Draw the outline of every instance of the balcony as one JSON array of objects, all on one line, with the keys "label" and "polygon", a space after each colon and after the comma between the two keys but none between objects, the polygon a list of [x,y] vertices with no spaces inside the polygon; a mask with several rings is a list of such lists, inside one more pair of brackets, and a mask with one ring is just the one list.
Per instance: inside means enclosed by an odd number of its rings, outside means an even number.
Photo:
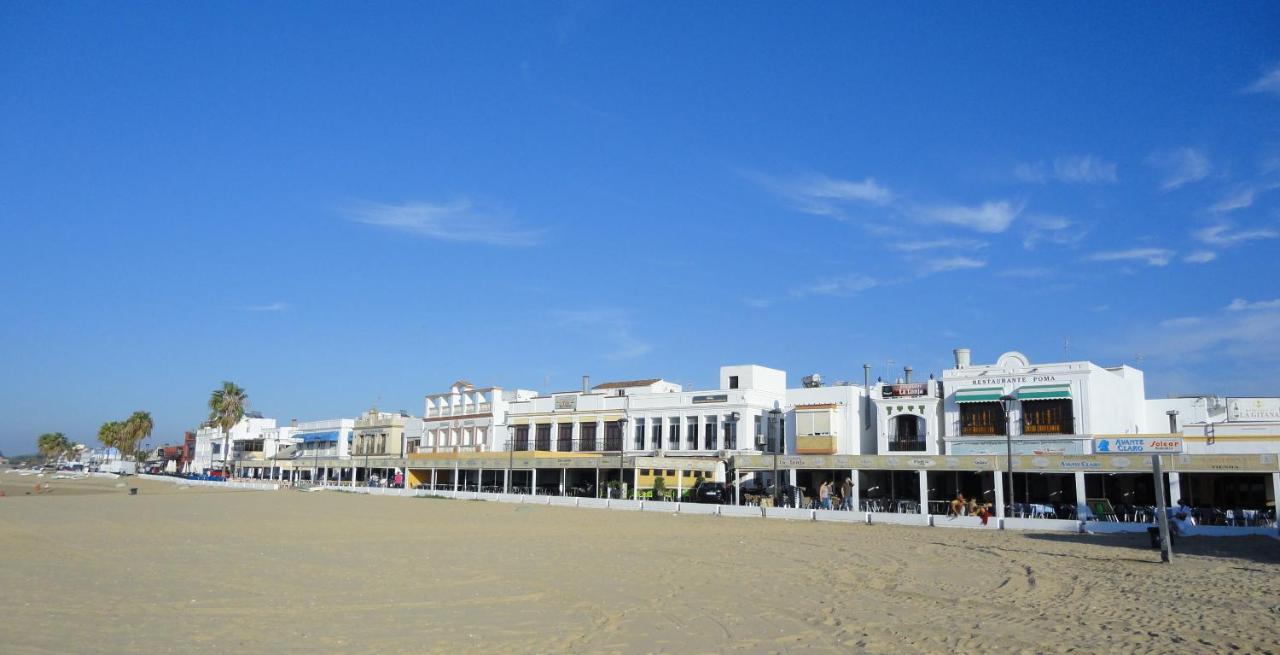
[{"label": "balcony", "polygon": [[[605,453],[612,452],[616,453],[623,450],[624,441],[621,437],[589,438],[580,439],[569,439],[561,438],[554,440],[555,452],[598,452]],[[528,452],[531,441],[517,438],[514,443],[510,442],[504,448],[513,445],[516,452]],[[551,439],[534,441],[536,450],[543,451],[550,451]]]},{"label": "balcony", "polygon": [[1030,422],[1024,418],[1021,423],[1021,433],[1025,435],[1075,435],[1074,422],[1074,417],[1053,421],[1039,422]]},{"label": "balcony", "polygon": [[921,439],[891,439],[888,443],[888,452],[923,452],[927,450],[927,444],[925,440]]},{"label": "balcony", "polygon": [[834,435],[804,435],[796,437],[796,454],[830,455],[836,453],[836,439]]}]

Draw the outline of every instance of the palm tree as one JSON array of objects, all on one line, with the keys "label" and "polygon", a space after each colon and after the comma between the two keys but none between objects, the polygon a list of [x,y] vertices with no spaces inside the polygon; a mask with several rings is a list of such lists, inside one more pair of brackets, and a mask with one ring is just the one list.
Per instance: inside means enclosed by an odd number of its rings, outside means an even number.
[{"label": "palm tree", "polygon": [[222,430],[224,435],[223,452],[223,468],[224,474],[228,471],[230,454],[229,447],[229,431],[243,419],[248,397],[244,389],[229,381],[224,381],[222,387],[213,391],[208,403],[210,411],[209,420],[212,425]]},{"label": "palm tree", "polygon": [[135,452],[139,442],[151,435],[154,425],[153,421],[149,412],[141,411],[135,411],[130,417],[123,422],[121,450],[125,452]]},{"label": "palm tree", "polygon": [[108,421],[101,426],[98,432],[98,439],[106,449],[114,448],[119,449],[121,442],[124,425],[118,421]]},{"label": "palm tree", "polygon": [[37,440],[38,452],[47,460],[64,455],[73,448],[73,444],[67,439],[63,433],[57,432],[41,434]]}]

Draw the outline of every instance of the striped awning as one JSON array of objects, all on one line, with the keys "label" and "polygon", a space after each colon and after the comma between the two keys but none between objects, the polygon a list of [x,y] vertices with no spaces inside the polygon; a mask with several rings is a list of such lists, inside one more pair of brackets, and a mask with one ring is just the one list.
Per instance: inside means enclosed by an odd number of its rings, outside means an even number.
[{"label": "striped awning", "polygon": [[998,402],[1003,394],[1003,389],[1000,387],[990,387],[986,388],[964,389],[958,390],[955,395],[957,403],[994,402]]},{"label": "striped awning", "polygon": [[1043,385],[1025,386],[1018,389],[1016,394],[1019,400],[1071,399],[1070,384],[1056,384],[1054,385]]}]

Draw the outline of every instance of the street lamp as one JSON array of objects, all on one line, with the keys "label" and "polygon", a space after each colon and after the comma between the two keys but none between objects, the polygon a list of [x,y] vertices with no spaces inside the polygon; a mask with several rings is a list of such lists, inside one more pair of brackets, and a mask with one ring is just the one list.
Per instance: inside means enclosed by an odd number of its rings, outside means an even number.
[{"label": "street lamp", "polygon": [[769,423],[770,441],[771,449],[773,452],[773,483],[774,489],[773,506],[778,507],[781,501],[781,486],[778,479],[779,471],[778,451],[780,450],[779,435],[784,432],[779,429],[781,425],[782,410],[775,408],[769,411],[770,418]]},{"label": "street lamp", "polygon": [[508,433],[507,448],[509,452],[509,457],[508,464],[504,481],[504,493],[510,493],[510,484],[511,472],[513,467],[515,426],[510,423],[507,427]]},{"label": "street lamp", "polygon": [[626,437],[626,433],[625,426],[629,420],[624,416],[617,420],[619,434],[618,439],[619,461],[619,483],[618,487],[620,496],[624,477],[624,444]]},{"label": "street lamp", "polygon": [[1005,394],[1000,399],[1005,413],[1007,457],[1006,465],[1007,471],[1007,486],[1009,497],[1009,505],[1011,512],[1015,506],[1016,491],[1014,487],[1013,478],[1011,435],[1012,429],[1011,412],[1016,398],[1011,394]]}]

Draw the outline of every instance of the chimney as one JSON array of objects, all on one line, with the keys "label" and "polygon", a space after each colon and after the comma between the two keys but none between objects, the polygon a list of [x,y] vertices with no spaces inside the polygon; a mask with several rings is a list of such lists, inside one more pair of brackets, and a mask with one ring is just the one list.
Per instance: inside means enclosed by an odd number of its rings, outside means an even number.
[{"label": "chimney", "polygon": [[956,369],[965,369],[970,367],[970,349],[966,348],[958,348],[954,350],[955,362]]},{"label": "chimney", "polygon": [[585,394],[589,393],[590,389],[590,380],[589,375],[582,375],[582,393]]},{"label": "chimney", "polygon": [[905,377],[904,382],[909,384],[912,380],[912,375],[913,369],[910,365],[904,366],[904,371]]},{"label": "chimney", "polygon": [[297,427],[298,423],[298,419],[296,418],[292,418],[290,423],[291,427]]}]

